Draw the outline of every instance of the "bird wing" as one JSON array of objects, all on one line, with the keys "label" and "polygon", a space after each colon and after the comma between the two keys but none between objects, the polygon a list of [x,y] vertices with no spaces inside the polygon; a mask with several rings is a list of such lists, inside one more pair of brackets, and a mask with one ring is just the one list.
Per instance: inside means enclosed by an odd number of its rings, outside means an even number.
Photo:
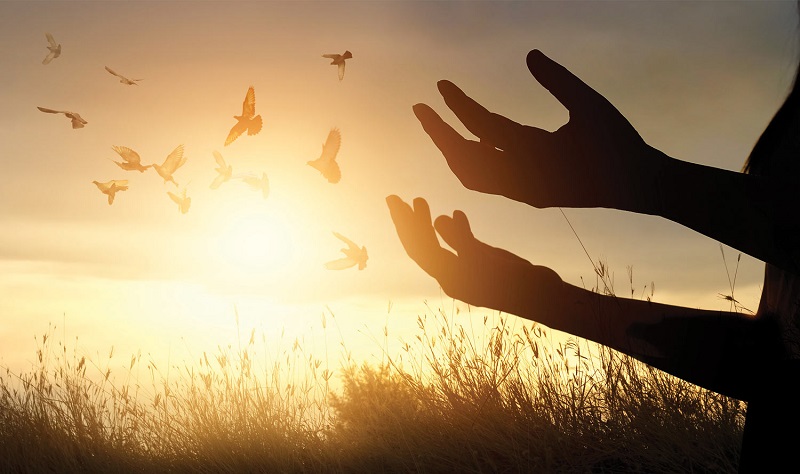
[{"label": "bird wing", "polygon": [[343,60],[342,62],[338,64],[338,76],[340,81],[343,80],[344,75],[345,71],[345,63]]},{"label": "bird wing", "polygon": [[222,155],[216,150],[212,152],[216,162],[219,166],[223,170],[228,167]]},{"label": "bird wing", "polygon": [[337,232],[334,231],[333,233],[335,237],[336,237],[345,243],[350,249],[354,249],[358,250],[359,248],[357,244],[356,244],[351,240]]},{"label": "bird wing", "polygon": [[248,135],[254,135],[260,132],[261,128],[262,130],[263,122],[261,116],[257,115],[258,116],[254,116],[247,126],[247,131]]},{"label": "bird wing", "polygon": [[110,188],[111,187],[115,187],[119,190],[127,190],[128,188],[128,180],[113,180],[108,182]]},{"label": "bird wing", "polygon": [[267,175],[264,171],[262,174],[261,182],[261,186],[262,194],[265,199],[267,198],[270,192],[270,187],[269,180]]},{"label": "bird wing", "polygon": [[337,54],[323,54],[322,57],[335,60],[336,59],[341,55]]},{"label": "bird wing", "polygon": [[217,189],[225,180],[226,176],[223,174],[219,174],[213,181],[210,186],[210,189]]},{"label": "bird wing", "polygon": [[50,63],[56,56],[56,53],[51,51],[51,52],[48,53],[44,59],[43,58],[42,64],[46,65]]},{"label": "bird wing", "polygon": [[58,46],[52,35],[50,33],[46,33],[46,38],[51,47],[56,47]]},{"label": "bird wing", "polygon": [[167,157],[162,165],[162,169],[163,168],[170,174],[174,173],[177,169],[185,163],[186,159],[184,155],[184,149],[182,144],[176,147]]},{"label": "bird wing", "polygon": [[250,86],[248,90],[245,98],[243,103],[243,107],[242,116],[248,118],[252,118],[255,114],[255,96],[254,87]]},{"label": "bird wing", "polygon": [[36,107],[41,111],[47,113],[58,114],[65,113],[67,112],[55,110],[47,108],[41,107]]},{"label": "bird wing", "polygon": [[125,162],[135,164],[140,164],[141,162],[140,155],[136,152],[128,147],[112,145],[112,149],[120,155]]},{"label": "bird wing", "polygon": [[246,131],[247,126],[244,122],[238,121],[231,129],[225,141],[224,146],[228,145],[237,139],[240,135]]},{"label": "bird wing", "polygon": [[330,131],[326,140],[322,147],[322,151],[320,159],[326,161],[331,161],[335,160],[341,145],[341,136],[340,132],[336,127]]},{"label": "bird wing", "polygon": [[180,206],[183,202],[183,198],[172,192],[168,191],[167,192],[167,193],[173,202],[174,202]]},{"label": "bird wing", "polygon": [[347,257],[335,260],[325,263],[325,268],[332,270],[341,270],[349,268],[354,266],[359,263],[357,260]]},{"label": "bird wing", "polygon": [[110,189],[112,182],[102,183],[97,181],[93,181],[93,182],[101,192],[105,193]]},{"label": "bird wing", "polygon": [[105,69],[111,74],[118,77],[122,78],[124,77],[117,73],[107,66],[105,66]]}]

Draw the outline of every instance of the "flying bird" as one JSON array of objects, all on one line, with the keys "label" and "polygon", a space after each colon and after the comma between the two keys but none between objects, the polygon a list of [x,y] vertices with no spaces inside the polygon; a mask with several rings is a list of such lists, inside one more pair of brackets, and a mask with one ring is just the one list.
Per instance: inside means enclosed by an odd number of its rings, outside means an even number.
[{"label": "flying bird", "polygon": [[322,146],[322,151],[320,156],[317,160],[308,161],[307,164],[315,168],[331,183],[338,183],[341,177],[341,171],[336,161],[336,157],[340,148],[341,140],[341,136],[340,132],[337,128],[333,128],[329,133],[325,142]]},{"label": "flying bird", "polygon": [[112,149],[121,156],[123,162],[114,161],[122,170],[143,172],[154,165],[142,165],[141,162],[140,155],[129,147],[112,145]]},{"label": "flying bird", "polygon": [[72,127],[74,129],[83,128],[88,122],[81,117],[78,113],[66,111],[60,111],[42,107],[36,107],[41,111],[46,113],[57,114],[63,114],[67,117],[71,119]]},{"label": "flying bird", "polygon": [[269,180],[267,174],[262,172],[262,177],[258,178],[254,176],[245,176],[241,179],[252,188],[256,190],[260,190],[265,200],[268,196],[270,191],[270,185]]},{"label": "flying bird", "polygon": [[49,51],[46,57],[43,59],[42,64],[46,65],[50,63],[54,59],[59,57],[61,53],[61,44],[56,43],[53,37],[50,33],[46,33],[46,38],[49,44],[48,44],[47,48]]},{"label": "flying bird", "polygon": [[262,119],[260,115],[255,115],[255,94],[253,86],[250,86],[243,102],[242,110],[242,114],[233,117],[238,121],[231,129],[224,144],[226,146],[230,144],[246,131],[248,135],[253,135],[258,133],[262,127]]},{"label": "flying bird", "polygon": [[330,65],[338,65],[338,76],[340,81],[343,79],[345,71],[345,60],[352,58],[352,53],[348,50],[341,54],[323,54],[322,57],[332,59]]},{"label": "flying bird", "polygon": [[366,267],[366,263],[368,258],[366,247],[360,247],[351,240],[336,232],[333,232],[334,236],[343,241],[348,247],[340,250],[346,257],[325,263],[325,268],[332,270],[343,270],[358,265],[358,269],[362,270]]},{"label": "flying bird", "polygon": [[103,183],[95,180],[93,182],[102,193],[108,195],[108,203],[110,206],[113,202],[115,197],[115,193],[119,191],[124,191],[128,189],[128,180],[113,180]]},{"label": "flying bird", "polygon": [[107,66],[105,66],[105,69],[111,74],[119,78],[120,80],[119,82],[123,84],[130,85],[138,85],[136,81],[140,81],[143,79],[130,79],[117,73]]},{"label": "flying bird", "polygon": [[221,154],[217,151],[213,151],[214,158],[218,166],[215,170],[218,172],[218,176],[214,180],[210,186],[211,189],[217,189],[222,183],[227,181],[231,178],[232,174],[232,165],[227,165]]},{"label": "flying bird", "polygon": [[186,162],[187,158],[184,154],[184,149],[182,143],[172,151],[161,165],[155,163],[151,165],[164,180],[164,184],[169,181],[178,186],[172,175],[180,167]]},{"label": "flying bird", "polygon": [[191,198],[186,196],[186,188],[182,188],[179,195],[168,191],[167,193],[171,199],[171,200],[175,202],[178,206],[179,211],[183,214],[187,213],[191,204]]}]

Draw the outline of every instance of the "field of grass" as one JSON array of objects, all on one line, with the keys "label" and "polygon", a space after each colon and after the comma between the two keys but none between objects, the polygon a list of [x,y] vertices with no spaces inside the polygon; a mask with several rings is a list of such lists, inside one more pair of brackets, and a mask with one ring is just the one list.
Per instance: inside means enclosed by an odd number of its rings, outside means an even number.
[{"label": "field of grass", "polygon": [[[349,357],[344,343],[336,368],[308,354],[297,344],[278,351],[260,347],[254,330],[240,348],[218,348],[214,355],[204,353],[195,366],[161,368],[137,355],[119,365],[111,352],[106,361],[88,360],[53,337],[53,328],[41,337],[36,366],[27,373],[0,372],[0,472],[124,472],[449,472],[736,472],[745,404],[695,387],[614,352],[579,339],[555,345],[544,327],[489,312],[479,330],[463,325],[464,315],[429,309],[419,317],[416,339],[379,364],[364,364]],[[111,367],[128,367],[117,374]]]}]

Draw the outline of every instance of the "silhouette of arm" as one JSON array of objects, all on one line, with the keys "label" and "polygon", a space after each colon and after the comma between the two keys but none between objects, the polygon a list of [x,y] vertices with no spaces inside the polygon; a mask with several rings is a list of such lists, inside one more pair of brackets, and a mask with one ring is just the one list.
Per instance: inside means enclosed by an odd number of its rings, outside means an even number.
[{"label": "silhouette of arm", "polygon": [[486,109],[448,81],[440,81],[437,86],[447,105],[478,141],[465,139],[425,104],[416,104],[413,109],[422,126],[442,153],[451,169],[465,187],[481,192],[500,195],[538,207],[604,207],[665,217],[762,260],[796,273],[800,271],[800,251],[794,243],[800,229],[800,219],[794,218],[794,209],[800,208],[800,193],[796,184],[681,161],[670,157],[646,143],[622,114],[606,99],[562,66],[535,49],[528,54],[527,63],[531,74],[569,110],[569,122],[553,132],[520,124]]},{"label": "silhouette of arm", "polygon": [[[552,328],[608,346],[693,383],[729,396],[748,400],[751,388],[765,382],[765,363],[772,361],[777,345],[770,320],[750,318],[741,314],[694,309],[603,295],[564,283],[552,269],[535,265],[505,250],[493,247],[474,238],[464,212],[455,211],[452,216],[439,216],[432,226],[429,206],[423,198],[414,199],[412,207],[396,196],[388,196],[387,203],[400,240],[408,255],[426,272],[438,281],[445,293],[452,297],[473,305],[487,307],[533,320]],[[443,248],[438,241],[437,232],[453,251]]]}]

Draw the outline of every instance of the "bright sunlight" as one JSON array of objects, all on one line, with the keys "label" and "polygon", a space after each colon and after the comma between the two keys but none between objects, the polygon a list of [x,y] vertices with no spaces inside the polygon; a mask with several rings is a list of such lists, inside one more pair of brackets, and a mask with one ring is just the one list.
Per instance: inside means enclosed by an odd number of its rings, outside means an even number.
[{"label": "bright sunlight", "polygon": [[299,256],[296,244],[298,240],[296,224],[289,219],[284,207],[268,206],[260,199],[256,200],[253,196],[242,196],[250,199],[236,199],[227,206],[228,210],[216,229],[210,231],[213,236],[209,241],[212,247],[210,252],[232,278],[245,279],[266,273],[285,274],[297,268]]}]

